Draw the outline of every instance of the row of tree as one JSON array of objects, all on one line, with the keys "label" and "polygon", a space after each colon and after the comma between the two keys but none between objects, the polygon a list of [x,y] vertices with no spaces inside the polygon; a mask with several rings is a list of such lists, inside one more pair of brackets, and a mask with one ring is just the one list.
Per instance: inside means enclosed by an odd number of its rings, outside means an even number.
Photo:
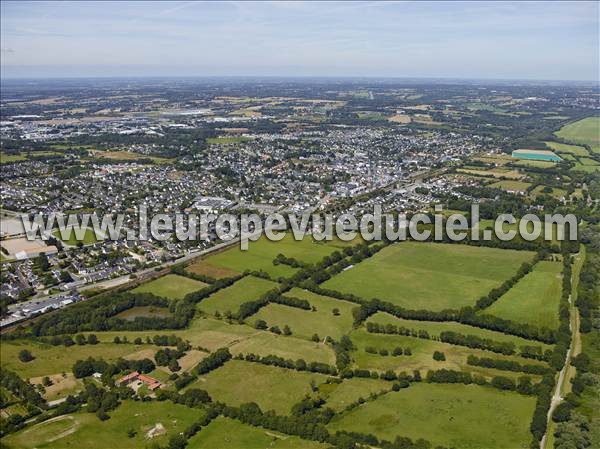
[{"label": "row of tree", "polygon": [[467,359],[467,364],[473,366],[478,366],[502,370],[517,372],[523,372],[529,374],[542,375],[553,372],[553,370],[547,366],[530,364],[521,364],[518,362],[511,360],[506,360],[483,357],[478,357],[474,355],[469,355]]}]

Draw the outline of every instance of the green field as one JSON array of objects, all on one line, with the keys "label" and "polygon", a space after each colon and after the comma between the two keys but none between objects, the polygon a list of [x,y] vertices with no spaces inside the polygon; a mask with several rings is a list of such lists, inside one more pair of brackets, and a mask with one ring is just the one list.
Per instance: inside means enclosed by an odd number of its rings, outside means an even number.
[{"label": "green field", "polygon": [[466,335],[474,335],[483,338],[485,338],[500,342],[512,342],[518,347],[524,345],[537,345],[549,350],[553,346],[536,341],[529,340],[519,337],[499,332],[453,322],[418,321],[398,318],[383,312],[378,312],[368,318],[366,322],[371,322],[383,325],[388,324],[392,324],[401,327],[418,330],[424,330],[428,332],[430,336],[434,336],[439,337],[440,332],[449,331],[454,331]]},{"label": "green field", "polygon": [[287,435],[272,431],[247,425],[235,420],[223,417],[218,417],[196,435],[190,439],[187,448],[190,449],[214,449],[218,448],[237,449],[312,449],[327,448],[327,445],[312,441],[304,440],[294,436]]},{"label": "green field", "polygon": [[[94,232],[92,228],[86,228],[83,239],[80,241],[85,245],[97,243],[99,240]],[[79,241],[76,237],[75,233],[76,232],[72,231],[69,238],[63,240],[60,233],[58,229],[55,229],[52,233],[54,237],[61,240],[68,245],[76,246]]]},{"label": "green field", "polygon": [[254,140],[252,139],[253,138],[240,136],[241,137],[221,137],[207,138],[206,141],[209,144],[228,144],[239,143]]},{"label": "green field", "polygon": [[275,282],[252,276],[246,276],[228,287],[220,290],[208,297],[202,300],[198,305],[198,309],[206,313],[215,314],[217,311],[222,314],[228,311],[234,313],[238,312],[239,306],[243,303],[259,299],[262,295],[278,286]]},{"label": "green field", "polygon": [[289,277],[298,270],[287,265],[274,265],[273,261],[278,254],[283,254],[287,257],[292,257],[306,263],[313,263],[317,262],[337,249],[336,242],[315,242],[309,237],[297,242],[291,234],[287,234],[280,242],[271,241],[264,237],[255,242],[249,242],[249,251],[242,251],[238,245],[205,259],[213,266],[222,267],[239,272],[247,270],[265,270],[272,278]]},{"label": "green field", "polygon": [[133,307],[129,309],[123,311],[113,316],[116,318],[123,319],[129,321],[134,321],[138,317],[151,317],[162,318],[172,316],[168,308],[164,307],[148,306],[141,306],[137,307]]},{"label": "green field", "polygon": [[[319,295],[299,288],[295,288],[283,295],[308,300],[312,307],[316,307],[316,311],[306,310],[279,304],[268,304],[246,320],[251,326],[259,319],[265,320],[268,326],[277,325],[282,329],[285,324],[292,329],[293,335],[309,339],[316,333],[322,338],[329,336],[337,340],[352,329],[353,320],[352,315],[352,309],[358,306],[356,304]],[[340,314],[335,316],[332,312],[336,307]]]},{"label": "green field", "polygon": [[274,410],[279,414],[290,414],[291,406],[304,398],[303,397],[311,392],[311,380],[318,384],[324,382],[327,376],[315,373],[302,372],[271,366],[237,360],[231,360],[221,367],[200,378],[194,385],[209,392],[212,398],[230,405],[238,405],[249,402],[256,402],[263,411]]},{"label": "green field", "polygon": [[547,168],[551,168],[555,166],[556,162],[537,160],[526,160],[523,159],[513,162],[513,166],[524,167],[540,168],[544,169]]},{"label": "green field", "polygon": [[[189,340],[192,345],[202,347],[212,351],[224,346],[228,346],[233,354],[244,353],[254,353],[263,356],[271,354],[295,360],[302,357],[307,361],[312,361],[335,364],[335,357],[331,347],[321,342],[316,343],[291,336],[284,336],[265,331],[259,331],[247,325],[229,324],[224,320],[218,320],[211,317],[195,318],[188,328],[183,330],[171,330],[163,332],[178,336],[185,340]],[[117,332],[96,332],[98,339],[103,342],[112,342],[115,336],[126,337],[131,341],[138,337],[144,339],[148,335],[153,335],[161,332],[153,331],[122,331]]]},{"label": "green field", "polygon": [[377,298],[411,309],[442,310],[448,308],[456,309],[474,304],[476,300],[515,274],[517,269],[523,262],[531,260],[533,256],[531,252],[495,249],[452,244],[403,242],[386,247],[374,256],[324,282],[323,287],[357,295],[366,299]]},{"label": "green field", "polygon": [[[17,433],[3,438],[2,443],[8,449],[92,449],[105,448],[134,449],[148,447],[150,443],[166,444],[169,436],[182,431],[203,415],[202,409],[195,409],[192,414],[187,406],[174,404],[169,401],[157,402],[124,401],[118,408],[110,412],[111,419],[104,421],[100,421],[95,414],[82,412],[62,416],[55,420],[50,420],[27,428]],[[157,424],[161,424],[166,429],[166,434],[157,436],[153,438],[147,438],[145,434]],[[132,439],[126,433],[131,429],[137,433]]]},{"label": "green field", "polygon": [[326,400],[325,407],[329,407],[338,412],[342,411],[346,407],[360,398],[368,399],[371,394],[377,394],[383,391],[390,391],[391,387],[391,383],[380,379],[356,378],[351,378],[339,383],[321,384],[319,388],[319,392]]},{"label": "green field", "polygon": [[503,190],[521,192],[526,192],[527,188],[531,186],[531,184],[526,182],[520,181],[508,180],[504,180],[492,184],[488,187],[503,189]]},{"label": "green field", "polygon": [[[21,377],[25,378],[70,372],[73,364],[76,360],[91,357],[102,358],[108,360],[126,356],[140,350],[134,344],[124,344],[102,343],[95,345],[76,345],[66,348],[62,345],[56,346],[28,341],[4,341],[0,346],[0,351],[2,363],[2,367],[17,372]],[[23,349],[29,349],[35,359],[28,362],[21,362],[18,358],[18,353]]]},{"label": "green field", "polygon": [[600,153],[600,116],[589,117],[564,126],[554,134],[561,138],[576,143],[589,145],[594,153]]},{"label": "green field", "polygon": [[22,153],[16,154],[12,154],[0,153],[0,164],[7,164],[9,163],[23,161],[27,159],[26,155]]},{"label": "green field", "polygon": [[155,295],[171,299],[181,299],[188,294],[202,289],[208,285],[205,283],[179,275],[171,274],[166,275],[141,285],[132,290],[133,293],[151,293]]},{"label": "green field", "polygon": [[[459,346],[434,340],[424,339],[409,336],[368,333],[365,329],[359,329],[352,332],[350,337],[357,349],[351,355],[357,368],[381,371],[392,370],[396,372],[419,370],[424,374],[429,369],[449,369],[472,372],[489,378],[499,374],[516,379],[523,373],[511,372],[473,366],[467,364],[468,355],[474,355],[478,357],[490,357],[505,360],[510,360],[522,363],[528,363],[544,365],[544,363],[516,356],[506,356],[488,351]],[[395,347],[410,348],[412,353],[411,355],[394,356],[390,354]],[[366,347],[372,347],[378,350],[385,349],[389,351],[389,355],[374,354],[366,352]],[[446,361],[435,361],[432,356],[435,351],[439,351],[445,354]]]},{"label": "green field", "polygon": [[416,439],[424,436],[434,444],[463,449],[487,449],[528,448],[530,442],[529,423],[535,406],[535,398],[475,385],[437,384],[419,383],[398,392],[393,392],[355,409],[339,418],[335,418],[328,426],[331,431],[342,430],[371,433],[380,438],[392,440],[399,435]]},{"label": "green field", "polygon": [[561,277],[562,263],[542,261],[537,263],[533,270],[522,279],[504,295],[483,312],[506,319],[529,324],[548,327],[553,329],[558,326],[558,310],[562,289],[562,282]]},{"label": "green field", "polygon": [[585,147],[580,146],[576,145],[572,145],[555,142],[547,141],[543,143],[545,143],[547,147],[560,153],[566,153],[571,154],[577,156],[587,156],[590,154]]}]

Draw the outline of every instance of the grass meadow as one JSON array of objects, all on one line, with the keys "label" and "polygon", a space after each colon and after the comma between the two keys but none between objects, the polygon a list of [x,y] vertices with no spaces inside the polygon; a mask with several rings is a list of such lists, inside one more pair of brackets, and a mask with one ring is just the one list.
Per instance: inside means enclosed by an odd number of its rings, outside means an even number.
[{"label": "grass meadow", "polygon": [[[293,335],[309,339],[316,333],[322,338],[329,336],[337,340],[352,329],[353,320],[352,311],[357,305],[352,303],[322,296],[299,288],[295,288],[284,295],[308,300],[312,307],[316,308],[316,311],[306,310],[279,304],[268,304],[246,320],[251,326],[259,319],[265,320],[268,326],[278,325],[281,329],[285,324],[291,328]],[[333,314],[333,309],[338,309],[338,315]]]},{"label": "grass meadow", "polygon": [[187,449],[212,449],[224,447],[231,449],[324,449],[329,445],[301,439],[299,437],[287,435],[272,431],[244,424],[238,421],[220,416],[214,420],[206,427],[188,441]]},{"label": "grass meadow", "polygon": [[236,282],[232,285],[218,291],[207,298],[203,299],[198,305],[198,309],[209,314],[214,314],[218,312],[222,314],[228,311],[234,313],[238,311],[240,304],[257,299],[267,292],[277,287],[277,283],[264,279],[252,276],[246,276]]},{"label": "grass meadow", "polygon": [[596,116],[594,117],[589,117],[563,126],[560,130],[555,133],[560,138],[576,143],[589,145],[594,153],[600,153],[600,116]]},{"label": "grass meadow", "polygon": [[233,405],[238,405],[249,402],[256,402],[263,411],[274,410],[279,414],[289,414],[292,406],[304,398],[304,396],[311,393],[311,381],[318,385],[326,380],[327,376],[316,373],[303,372],[237,360],[231,360],[222,366],[201,377],[194,385],[207,391],[213,399]]},{"label": "grass meadow", "polygon": [[558,262],[541,261],[536,264],[533,270],[524,277],[511,289],[483,312],[503,318],[518,322],[547,327],[554,329],[559,325],[558,310],[562,289],[562,281],[561,276],[562,264]]},{"label": "grass meadow", "polygon": [[202,289],[208,284],[182,276],[173,274],[168,274],[166,275],[141,285],[132,290],[133,293],[152,293],[152,294],[170,299],[181,299],[188,294]]},{"label": "grass meadow", "polygon": [[478,298],[486,294],[493,288],[497,287],[505,280],[513,276],[521,263],[532,259],[534,253],[523,251],[504,250],[463,245],[430,243],[403,242],[386,247],[374,256],[324,282],[323,287],[348,293],[353,293],[366,299],[378,298],[409,309],[427,309],[435,311],[473,305]]},{"label": "grass meadow", "polygon": [[373,434],[380,438],[392,440],[397,436],[405,436],[416,439],[424,436],[434,444],[465,449],[488,449],[527,448],[530,440],[529,423],[535,404],[535,398],[511,392],[504,392],[488,387],[472,385],[418,383],[398,392],[392,392],[353,410],[332,421],[328,426],[330,431],[345,430]]},{"label": "grass meadow", "polygon": [[[488,351],[459,346],[434,340],[424,339],[409,336],[376,334],[369,333],[364,329],[359,329],[352,332],[350,336],[357,349],[351,355],[357,368],[381,371],[392,370],[396,372],[406,371],[408,374],[414,370],[420,370],[424,375],[428,369],[450,369],[470,372],[474,374],[479,374],[489,379],[495,375],[502,375],[516,379],[523,373],[512,372],[467,365],[467,359],[470,354],[479,357],[490,357],[499,359],[516,361],[521,363],[546,365],[542,362],[515,356],[506,356]],[[395,347],[410,348],[412,355],[393,356],[392,352]],[[365,351],[368,346],[378,350],[385,349],[389,351],[389,355],[372,354]],[[436,350],[445,353],[445,361],[433,361],[433,354]]]},{"label": "grass meadow", "polygon": [[[118,408],[110,412],[111,419],[104,421],[100,421],[95,414],[82,412],[62,416],[56,419],[33,425],[21,431],[3,438],[3,447],[11,449],[95,449],[102,447],[107,448],[134,449],[147,447],[152,443],[166,445],[168,437],[182,431],[201,417],[204,412],[200,409],[195,409],[193,414],[187,406],[170,403],[170,401],[156,402],[124,401]],[[149,439],[145,434],[157,424],[161,424],[166,430],[165,434]],[[127,434],[130,429],[137,433],[131,439]]]},{"label": "grass meadow", "polygon": [[383,312],[378,312],[368,318],[366,322],[371,322],[384,325],[387,324],[392,324],[410,329],[421,330],[425,330],[433,337],[439,337],[440,333],[446,331],[451,331],[458,332],[465,335],[473,335],[481,338],[485,338],[500,342],[513,342],[517,347],[523,345],[537,345],[549,350],[553,346],[536,341],[534,341],[500,332],[489,330],[454,322],[445,322],[425,321],[402,319]]}]

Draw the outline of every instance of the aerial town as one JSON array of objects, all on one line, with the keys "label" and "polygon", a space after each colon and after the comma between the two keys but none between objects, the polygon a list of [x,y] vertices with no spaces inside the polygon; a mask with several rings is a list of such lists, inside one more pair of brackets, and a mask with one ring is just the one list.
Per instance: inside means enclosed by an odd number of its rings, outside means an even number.
[{"label": "aerial town", "polygon": [[600,3],[596,1],[477,2],[401,1],[33,1],[1,0],[0,11],[0,449],[600,449]]}]

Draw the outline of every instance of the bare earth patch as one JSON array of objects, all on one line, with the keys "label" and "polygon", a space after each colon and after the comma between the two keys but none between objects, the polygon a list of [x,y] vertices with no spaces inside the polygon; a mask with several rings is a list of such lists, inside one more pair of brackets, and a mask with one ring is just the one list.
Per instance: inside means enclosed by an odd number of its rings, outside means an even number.
[{"label": "bare earth patch", "polygon": [[156,423],[155,426],[146,432],[146,438],[148,439],[152,439],[156,437],[160,436],[166,433],[166,430],[162,423]]},{"label": "bare earth patch", "polygon": [[217,279],[219,279],[236,276],[240,273],[226,268],[215,266],[210,264],[205,261],[201,261],[191,265],[186,268],[186,271],[195,274],[207,276]]}]

